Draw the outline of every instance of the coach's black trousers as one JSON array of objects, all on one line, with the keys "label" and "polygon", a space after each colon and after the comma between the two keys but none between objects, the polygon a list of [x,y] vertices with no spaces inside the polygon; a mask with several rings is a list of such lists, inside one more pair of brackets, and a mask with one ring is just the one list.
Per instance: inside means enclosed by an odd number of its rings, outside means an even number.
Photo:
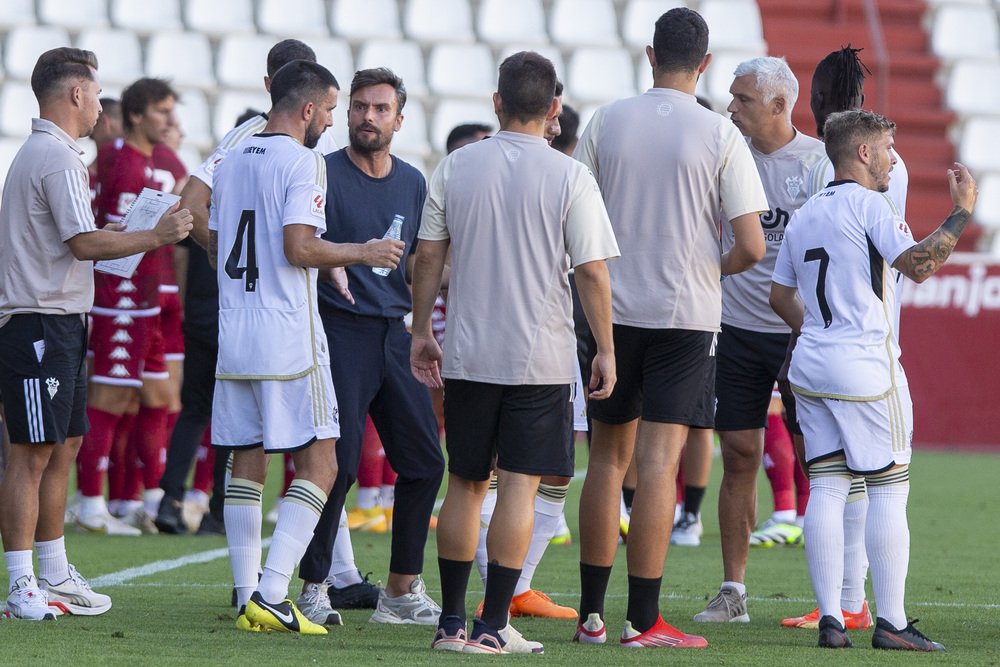
[{"label": "coach's black trousers", "polygon": [[330,349],[331,373],[338,404],[341,436],[336,445],[339,472],[311,542],[300,564],[300,577],[307,582],[321,582],[328,576],[332,552],[346,495],[357,476],[367,415],[371,416],[390,464],[397,474],[389,571],[398,574],[417,575],[423,571],[424,550],[434,503],[443,478],[445,464],[439,440],[437,424],[429,391],[412,376],[409,365],[410,337],[401,319],[360,316],[321,306],[320,310]]}]

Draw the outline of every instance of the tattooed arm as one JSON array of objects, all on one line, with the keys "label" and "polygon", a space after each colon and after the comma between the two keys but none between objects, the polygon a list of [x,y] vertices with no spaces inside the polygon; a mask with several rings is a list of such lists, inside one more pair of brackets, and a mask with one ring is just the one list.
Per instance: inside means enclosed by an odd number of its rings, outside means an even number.
[{"label": "tattooed arm", "polygon": [[955,163],[956,169],[947,170],[951,196],[956,207],[938,229],[922,241],[901,254],[893,263],[893,267],[915,282],[921,283],[938,271],[950,255],[970,217],[976,202],[978,192],[975,181],[963,165]]},{"label": "tattooed arm", "polygon": [[214,230],[208,230],[208,243],[207,252],[210,265],[213,270],[217,270],[218,242],[218,232]]}]

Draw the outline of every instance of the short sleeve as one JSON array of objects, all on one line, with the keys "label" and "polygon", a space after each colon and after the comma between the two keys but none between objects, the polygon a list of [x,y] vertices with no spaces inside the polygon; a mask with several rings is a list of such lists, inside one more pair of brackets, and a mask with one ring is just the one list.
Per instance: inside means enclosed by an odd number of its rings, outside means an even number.
[{"label": "short sleeve", "polygon": [[870,204],[869,213],[866,217],[866,232],[879,253],[886,261],[891,266],[902,253],[916,244],[906,221],[898,214],[898,210],[889,196],[883,193],[873,193],[869,198]]},{"label": "short sleeve", "polygon": [[47,200],[61,240],[64,242],[79,234],[97,230],[91,206],[88,172],[77,169],[70,169],[51,173],[43,177],[41,185]]},{"label": "short sleeve", "polygon": [[574,267],[593,261],[618,257],[620,253],[610,220],[596,180],[589,170],[579,169],[574,186],[565,226],[566,250]]},{"label": "short sleeve", "polygon": [[445,202],[446,186],[456,158],[459,152],[455,152],[445,158],[437,167],[432,174],[427,186],[427,197],[421,215],[420,230],[417,237],[419,240],[436,241],[446,240],[450,238],[446,222]]},{"label": "short sleeve", "polygon": [[794,288],[798,287],[797,280],[792,262],[792,256],[788,244],[788,236],[787,231],[779,248],[772,277],[772,281],[784,286]]},{"label": "short sleeve", "polygon": [[315,227],[322,232],[326,230],[325,204],[326,200],[326,162],[318,152],[309,149],[301,151],[289,176],[289,181],[286,185],[282,225],[303,224]]},{"label": "short sleeve", "polygon": [[728,128],[724,126],[722,139],[723,161],[720,177],[720,194],[722,210],[728,221],[743,215],[768,211],[769,207],[761,179],[746,141],[735,127]]},{"label": "short sleeve", "polygon": [[200,179],[210,190],[213,186],[214,174],[216,169],[226,156],[228,151],[220,146],[213,152],[211,156],[202,163],[190,176]]}]

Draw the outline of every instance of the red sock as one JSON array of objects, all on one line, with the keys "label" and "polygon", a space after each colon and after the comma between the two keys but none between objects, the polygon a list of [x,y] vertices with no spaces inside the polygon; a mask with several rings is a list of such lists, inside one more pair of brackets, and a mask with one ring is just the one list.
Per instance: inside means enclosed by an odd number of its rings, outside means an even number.
[{"label": "red sock", "polygon": [[285,465],[284,484],[281,494],[282,498],[286,494],[291,484],[295,477],[295,469],[293,459],[290,453],[284,453],[284,460]]},{"label": "red sock", "polygon": [[363,443],[357,479],[359,488],[378,488],[382,483],[383,473],[384,453],[380,439],[370,417],[368,417],[364,434]]},{"label": "red sock", "polygon": [[108,473],[109,500],[126,500],[130,499],[125,492],[125,484],[128,468],[126,454],[128,438],[135,421],[135,414],[126,414],[121,417],[116,429],[109,458]]},{"label": "red sock", "polygon": [[166,443],[165,432],[168,411],[167,407],[155,407],[140,406],[135,425],[130,439],[142,468],[142,481],[146,489],[157,489],[165,465]]},{"label": "red sock", "polygon": [[213,473],[215,457],[215,452],[211,445],[211,431],[209,427],[205,433],[197,452],[195,469],[192,488],[203,492],[207,495],[210,495],[213,487]]},{"label": "red sock", "polygon": [[91,497],[103,495],[104,474],[108,466],[108,462],[116,427],[122,417],[88,406],[87,415],[91,428],[84,437],[77,459],[77,485],[83,496]]},{"label": "red sock", "polygon": [[397,475],[390,465],[387,457],[385,457],[383,452],[383,463],[381,479],[381,485],[386,486],[392,486],[396,484]]},{"label": "red sock", "polygon": [[783,420],[780,415],[768,415],[768,427],[765,432],[765,439],[763,464],[772,489],[774,500],[774,511],[794,510],[797,506],[793,484],[793,472],[796,461],[795,453],[791,439]]},{"label": "red sock", "polygon": [[136,450],[136,443],[134,438],[130,438],[126,451],[125,461],[124,459],[125,468],[124,481],[122,491],[122,496],[124,500],[134,501],[143,499],[141,495],[143,488],[143,465]]}]

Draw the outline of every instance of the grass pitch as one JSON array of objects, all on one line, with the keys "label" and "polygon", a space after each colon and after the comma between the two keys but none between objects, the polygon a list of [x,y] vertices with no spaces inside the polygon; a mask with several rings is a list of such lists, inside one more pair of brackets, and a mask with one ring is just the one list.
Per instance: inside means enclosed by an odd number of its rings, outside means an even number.
[{"label": "grass pitch", "polygon": [[[816,631],[779,628],[781,618],[805,613],[815,607],[802,548],[752,549],[747,576],[750,624],[698,624],[690,620],[716,592],[723,574],[715,507],[722,462],[716,460],[703,512],[705,532],[700,548],[671,547],[667,557],[660,606],[665,619],[685,631],[707,637],[708,649],[627,651],[616,646],[626,607],[625,548],[620,547],[606,605],[609,641],[604,647],[571,644],[574,621],[518,618],[514,624],[529,638],[545,643],[545,655],[481,657],[430,651],[431,628],[412,626],[386,626],[367,623],[370,611],[343,611],[345,624],[324,637],[303,637],[274,633],[244,633],[234,630],[235,610],[229,606],[231,577],[224,539],[184,536],[102,537],[71,532],[66,536],[70,559],[93,583],[112,576],[122,583],[94,587],[114,597],[113,610],[100,617],[62,617],[53,623],[0,622],[0,664],[136,666],[141,665],[181,665],[434,664],[481,662],[536,661],[562,665],[675,663],[724,665],[927,664],[1000,665],[1000,576],[997,571],[1000,536],[995,508],[1000,504],[1000,455],[917,451],[912,461],[909,509],[911,552],[907,594],[907,614],[922,619],[918,628],[947,647],[947,654],[919,655],[872,650],[869,631],[851,631],[856,648],[842,652],[816,649]],[[578,546],[550,546],[536,574],[533,585],[561,603],[575,606],[579,601]],[[363,572],[385,579],[390,536],[354,533],[355,557]],[[426,582],[434,597],[439,589],[433,533],[426,551]],[[265,513],[273,501],[281,475],[280,460],[274,460],[265,497]],[[566,510],[571,527],[575,527],[581,481],[573,482]],[[770,492],[761,474],[760,517],[770,512]],[[470,614],[480,600],[481,590],[474,574],[467,602]],[[578,447],[578,466],[585,467],[586,447]],[[299,583],[293,579],[293,599]],[[203,562],[191,562],[197,553]]]}]

